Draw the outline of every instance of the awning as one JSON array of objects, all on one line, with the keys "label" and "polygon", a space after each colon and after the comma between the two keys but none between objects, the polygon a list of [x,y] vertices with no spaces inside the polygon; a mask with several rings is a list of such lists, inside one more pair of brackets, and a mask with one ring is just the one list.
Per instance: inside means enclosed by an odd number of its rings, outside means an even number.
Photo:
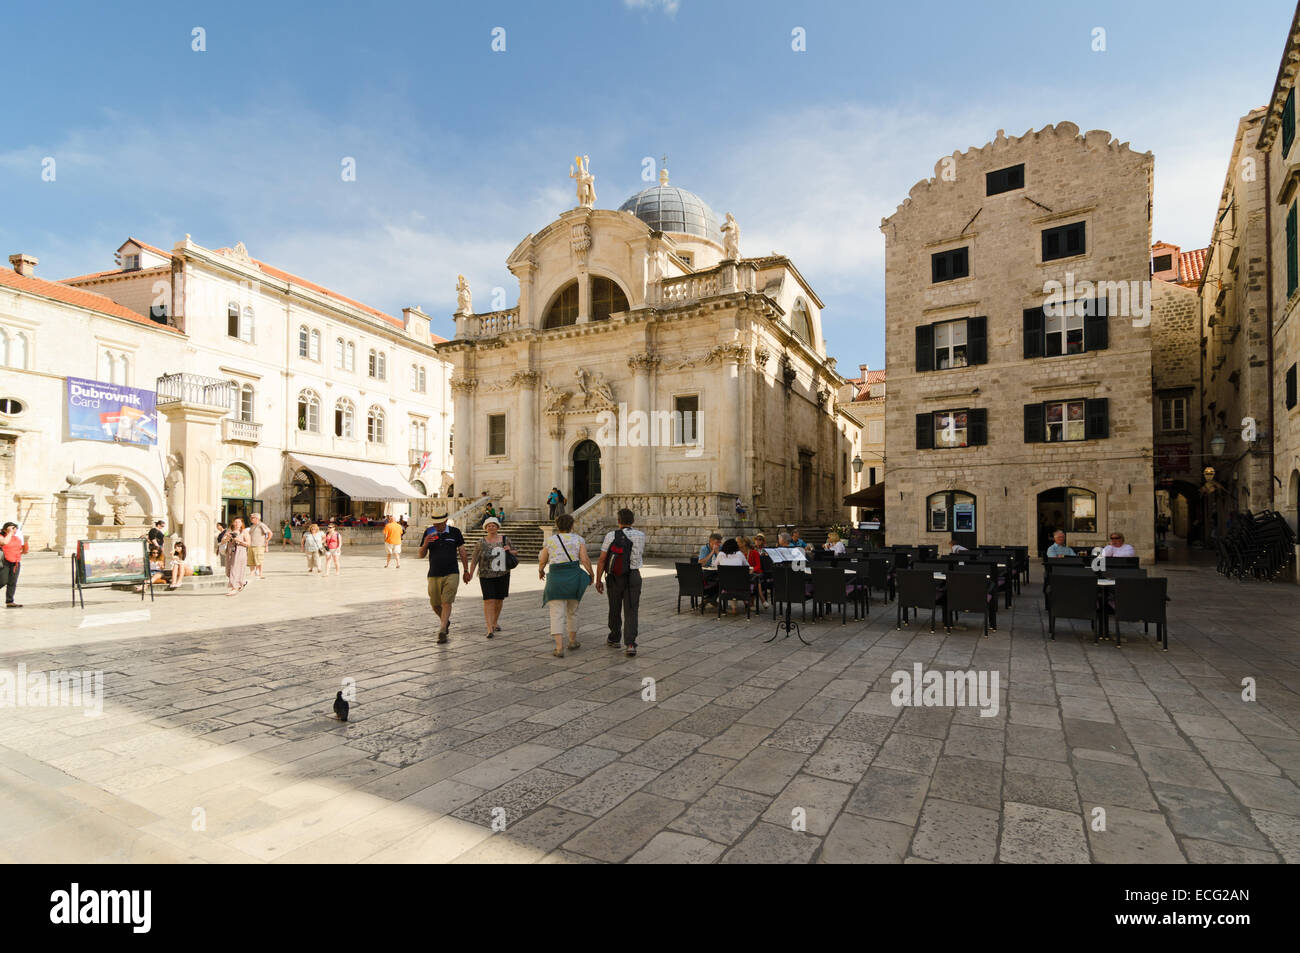
[{"label": "awning", "polygon": [[884,501],[885,483],[882,481],[872,486],[860,490],[845,497],[844,502],[845,506],[853,507],[879,509],[884,507]]},{"label": "awning", "polygon": [[319,456],[301,453],[293,453],[288,456],[299,465],[308,469],[356,501],[369,502],[397,502],[413,499],[423,499],[425,495],[416,490],[394,465]]}]

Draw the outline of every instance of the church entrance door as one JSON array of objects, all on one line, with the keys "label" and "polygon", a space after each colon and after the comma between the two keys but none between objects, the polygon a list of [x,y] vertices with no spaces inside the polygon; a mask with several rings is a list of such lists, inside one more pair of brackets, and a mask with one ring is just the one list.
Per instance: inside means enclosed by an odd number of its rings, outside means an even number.
[{"label": "church entrance door", "polygon": [[589,439],[578,444],[573,450],[573,484],[570,511],[575,510],[601,492],[600,447]]}]

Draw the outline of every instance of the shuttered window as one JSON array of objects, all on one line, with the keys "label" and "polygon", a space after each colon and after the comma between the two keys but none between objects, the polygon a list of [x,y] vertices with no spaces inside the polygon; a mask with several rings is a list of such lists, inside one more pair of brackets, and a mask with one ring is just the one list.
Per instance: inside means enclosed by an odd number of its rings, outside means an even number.
[{"label": "shuttered window", "polygon": [[1297,405],[1297,365],[1293,363],[1286,373],[1286,408],[1291,409]]},{"label": "shuttered window", "polygon": [[967,246],[938,253],[932,254],[932,283],[939,282],[969,276],[969,250]]},{"label": "shuttered window", "polygon": [[1295,120],[1294,87],[1288,93],[1284,106],[1281,122],[1282,150],[1283,157],[1286,157],[1293,143],[1295,135]]},{"label": "shuttered window", "polygon": [[1024,164],[1014,166],[986,173],[986,195],[993,195],[1023,188],[1025,183],[1024,174]]},{"label": "shuttered window", "polygon": [[1287,293],[1288,298],[1297,290],[1299,268],[1297,254],[1297,207],[1294,202],[1290,208],[1286,222],[1286,255]]},{"label": "shuttered window", "polygon": [[1042,402],[1024,405],[1024,443],[1055,442],[1066,442],[1109,438],[1108,398]]},{"label": "shuttered window", "polygon": [[1026,309],[1023,313],[1024,359],[1080,353],[1106,349],[1108,344],[1107,301],[1104,297],[1056,304],[1045,308]]},{"label": "shuttered window", "polygon": [[1042,233],[1042,258],[1043,262],[1084,254],[1086,250],[1085,222],[1077,222],[1072,224],[1046,229]]},{"label": "shuttered window", "polygon": [[987,363],[987,317],[979,316],[959,320],[919,326],[915,329],[916,349],[916,371],[940,370]]},{"label": "shuttered window", "polygon": [[916,449],[954,449],[987,444],[987,409],[960,409],[916,414]]}]

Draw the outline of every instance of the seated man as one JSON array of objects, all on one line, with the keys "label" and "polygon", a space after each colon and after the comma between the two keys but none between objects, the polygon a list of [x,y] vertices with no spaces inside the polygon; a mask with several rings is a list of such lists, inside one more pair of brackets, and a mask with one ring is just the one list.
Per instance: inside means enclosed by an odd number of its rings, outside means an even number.
[{"label": "seated man", "polygon": [[716,560],[719,554],[723,540],[722,533],[715,532],[710,535],[707,543],[702,545],[697,556],[697,561],[703,568],[708,569],[716,568]]},{"label": "seated man", "polygon": [[950,553],[956,554],[969,552],[968,548],[964,547],[958,540],[958,535],[954,532],[950,538],[951,546]]},{"label": "seated man", "polygon": [[1066,537],[1063,530],[1056,530],[1053,536],[1053,542],[1048,548],[1045,555],[1050,558],[1056,558],[1076,555],[1075,551],[1070,547],[1066,545]]},{"label": "seated man", "polygon": [[745,519],[747,511],[746,508],[742,503],[739,497],[737,497],[735,503],[735,512],[738,518]]},{"label": "seated man", "polygon": [[796,528],[792,528],[790,533],[788,547],[801,549],[812,552],[812,546],[804,541],[801,537],[800,531]]},{"label": "seated man", "polygon": [[1136,552],[1133,546],[1125,543],[1123,532],[1112,532],[1109,538],[1110,542],[1108,546],[1104,547],[1101,554],[1104,558],[1117,557],[1136,557]]}]

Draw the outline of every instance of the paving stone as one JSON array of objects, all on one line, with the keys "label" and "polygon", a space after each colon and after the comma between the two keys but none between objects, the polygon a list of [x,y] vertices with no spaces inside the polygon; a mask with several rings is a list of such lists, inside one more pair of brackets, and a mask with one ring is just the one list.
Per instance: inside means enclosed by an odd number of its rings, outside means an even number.
[{"label": "paving stone", "polygon": [[507,831],[511,824],[521,820],[556,795],[577,783],[573,777],[541,768],[534,768],[451,812],[453,816],[497,830],[504,824]]},{"label": "paving stone", "polygon": [[1256,829],[1251,819],[1229,795],[1158,782],[1153,782],[1152,787],[1170,821],[1173,830],[1181,836],[1207,840],[1249,848],[1268,849],[1268,842]]},{"label": "paving stone", "polygon": [[739,724],[733,724],[711,741],[700,748],[701,753],[735,759],[743,758],[761,743],[770,733],[770,729],[762,726]]},{"label": "paving stone", "polygon": [[825,835],[840,812],[851,791],[850,785],[804,774],[800,774],[779,794],[763,817],[765,821],[778,825],[785,824],[793,826],[796,819],[796,810],[802,812],[802,829],[819,836]]},{"label": "paving stone", "polygon": [[1005,738],[1003,730],[987,729],[958,725],[953,725],[950,731],[943,750],[946,755],[956,756],[1001,763],[1004,757]]},{"label": "paving stone", "polygon": [[771,801],[769,797],[740,789],[717,785],[699,798],[680,816],[669,825],[670,829],[699,836],[724,844],[732,844],[749,830]]},{"label": "paving stone", "polygon": [[1077,814],[1080,810],[1078,795],[1073,779],[1021,773],[1008,770],[1003,777],[1003,796],[1006,801],[1034,805]]},{"label": "paving stone", "polygon": [[937,739],[903,734],[895,732],[888,737],[873,761],[874,765],[882,767],[928,775],[932,774],[943,746],[943,742]]},{"label": "paving stone", "polygon": [[1002,863],[1089,863],[1090,857],[1083,822],[1078,813],[1058,810],[1048,807],[1009,801],[1004,806],[1004,818],[998,858]]},{"label": "paving stone", "polygon": [[803,767],[807,773],[834,780],[852,783],[860,781],[878,750],[878,746],[872,743],[837,739],[829,737]]},{"label": "paving stone", "polygon": [[655,835],[649,843],[630,858],[628,862],[635,864],[689,864],[714,863],[721,855],[725,847],[705,839],[670,831],[664,831]]},{"label": "paving stone", "polygon": [[1113,804],[1143,810],[1157,810],[1157,805],[1146,778],[1138,766],[1080,759],[1075,762],[1076,782],[1080,800],[1086,812],[1096,805]]},{"label": "paving stone", "polygon": [[658,776],[660,772],[647,767],[620,762],[616,762],[598,770],[583,781],[552,799],[552,804],[562,809],[599,817],[611,810],[633,793]]},{"label": "paving stone", "polygon": [[618,759],[621,754],[617,751],[586,745],[580,745],[570,749],[543,765],[546,769],[577,777],[586,777],[595,771]]},{"label": "paving stone", "polygon": [[681,802],[644,793],[635,793],[565,843],[565,849],[607,862],[620,862],[625,860],[648,842],[686,808]]},{"label": "paving stone", "polygon": [[623,760],[629,763],[640,764],[662,771],[667,770],[694,752],[706,739],[702,736],[667,729],[632,751],[624,755]]},{"label": "paving stone", "polygon": [[1002,766],[1000,762],[991,762],[977,759],[944,755],[939,760],[929,786],[929,797],[986,807],[996,811],[1002,809]]},{"label": "paving stone", "polygon": [[992,863],[996,857],[999,820],[998,812],[965,804],[961,804],[930,797],[925,802],[912,845],[912,852],[918,857],[945,863]]},{"label": "paving stone", "polygon": [[733,847],[722,856],[721,863],[734,864],[773,864],[806,863],[812,859],[820,845],[820,841],[813,835],[793,831],[789,828],[763,822],[759,822]]},{"label": "paving stone", "polygon": [[878,765],[870,768],[854,791],[844,809],[850,812],[906,825],[910,827],[914,826],[924,803],[930,780],[927,775],[888,769]]},{"label": "paving stone", "polygon": [[800,769],[807,759],[806,754],[773,747],[759,746],[742,760],[721,780],[723,784],[765,794],[776,795]]},{"label": "paving stone", "polygon": [[1186,786],[1203,788],[1214,791],[1224,791],[1223,787],[1218,778],[1202,758],[1193,751],[1134,745],[1139,761],[1149,780],[1166,782]]},{"label": "paving stone", "polygon": [[1249,812],[1256,826],[1267,838],[1271,845],[1288,864],[1300,863],[1300,827],[1293,816],[1269,811],[1255,809]]},{"label": "paving stone", "polygon": [[1270,851],[1255,850],[1203,840],[1184,839],[1183,846],[1190,863],[1215,864],[1277,864],[1281,862],[1277,854]]},{"label": "paving stone", "polygon": [[886,821],[845,813],[840,815],[823,842],[819,863],[854,864],[890,864],[903,862],[913,835],[911,827]]},{"label": "paving stone", "polygon": [[736,766],[737,762],[731,759],[697,753],[687,758],[648,784],[644,789],[649,793],[684,801],[691,802],[701,797]]}]

